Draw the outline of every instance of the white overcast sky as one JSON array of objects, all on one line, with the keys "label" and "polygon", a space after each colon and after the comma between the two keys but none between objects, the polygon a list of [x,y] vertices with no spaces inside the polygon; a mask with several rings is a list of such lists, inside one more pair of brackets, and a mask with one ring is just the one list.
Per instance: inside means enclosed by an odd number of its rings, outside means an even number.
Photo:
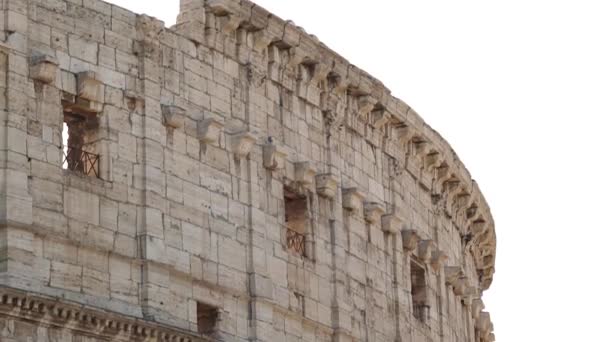
[{"label": "white overcast sky", "polygon": [[[599,0],[511,0],[507,1],[469,0],[365,0],[257,0],[256,2],[284,19],[291,19],[356,65],[383,81],[396,96],[404,100],[449,141],[479,184],[493,211],[498,237],[497,271],[493,287],[483,296],[494,322],[497,341],[514,342],[608,341],[607,323],[608,297],[607,293],[608,229],[606,221],[608,186],[607,136],[608,92],[608,2]],[[169,26],[175,23],[179,0],[111,0],[123,7],[160,18]]]}]

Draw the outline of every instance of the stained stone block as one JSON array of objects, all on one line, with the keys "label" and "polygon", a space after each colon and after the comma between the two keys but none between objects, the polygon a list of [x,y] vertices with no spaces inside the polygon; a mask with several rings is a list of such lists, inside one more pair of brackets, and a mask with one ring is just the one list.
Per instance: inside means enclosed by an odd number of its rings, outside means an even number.
[{"label": "stained stone block", "polygon": [[243,158],[248,155],[255,144],[256,140],[256,136],[250,132],[240,132],[230,136],[230,141],[232,152],[239,158]]},{"label": "stained stone block", "polygon": [[185,118],[185,111],[184,109],[174,105],[163,105],[162,108],[163,118],[163,122],[166,126],[178,129],[184,126]]},{"label": "stained stone block", "polygon": [[42,54],[31,56],[30,65],[30,77],[36,80],[46,84],[54,84],[57,73],[59,63],[54,57],[47,55]]},{"label": "stained stone block", "polygon": [[335,176],[331,174],[322,174],[316,176],[316,183],[317,193],[321,196],[331,199],[335,197],[337,190],[337,184],[338,182]]},{"label": "stained stone block", "polygon": [[286,151],[283,147],[276,144],[272,142],[267,142],[263,147],[263,163],[264,167],[268,169],[273,170],[283,169],[285,166],[285,159],[287,155]]},{"label": "stained stone block", "polygon": [[394,214],[389,214],[391,215],[383,215],[381,219],[382,226],[382,230],[387,233],[393,234],[397,234],[401,230],[402,220]]},{"label": "stained stone block", "polygon": [[208,144],[213,144],[218,143],[219,138],[221,133],[223,129],[223,124],[219,121],[213,118],[209,118],[199,122],[198,127],[198,139],[202,142]]},{"label": "stained stone block", "polygon": [[344,208],[352,211],[357,212],[361,210],[363,205],[363,200],[366,196],[356,188],[349,188],[343,190],[342,197],[342,203]]},{"label": "stained stone block", "polygon": [[301,162],[295,163],[294,167],[295,171],[295,181],[305,186],[311,185],[314,181],[316,173],[316,170],[311,162],[305,161],[307,162]]},{"label": "stained stone block", "polygon": [[365,220],[371,224],[374,224],[380,221],[381,217],[385,214],[385,211],[384,206],[379,203],[373,202],[368,202],[370,203],[365,203],[364,210],[364,212]]}]

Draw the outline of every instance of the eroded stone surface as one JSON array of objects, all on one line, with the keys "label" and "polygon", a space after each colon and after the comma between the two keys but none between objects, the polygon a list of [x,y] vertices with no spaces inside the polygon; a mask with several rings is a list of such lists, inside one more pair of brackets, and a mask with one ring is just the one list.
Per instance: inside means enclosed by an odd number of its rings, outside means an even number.
[{"label": "eroded stone surface", "polygon": [[[388,89],[292,23],[284,21],[246,0],[182,0],[178,24],[169,30],[158,20],[98,0],[13,0],[0,7],[5,22],[0,49],[0,190],[0,232],[4,248],[0,249],[0,340],[113,341],[400,341],[493,342],[491,316],[483,311],[482,293],[491,285],[494,269],[496,238],[491,213],[478,187],[449,146],[411,107],[391,96]],[[74,128],[84,132],[81,148],[98,157],[98,176],[84,176],[82,168],[63,170],[62,143],[64,112],[69,112]],[[201,330],[202,307],[213,309],[214,325]],[[413,289],[423,300],[412,298]]]}]

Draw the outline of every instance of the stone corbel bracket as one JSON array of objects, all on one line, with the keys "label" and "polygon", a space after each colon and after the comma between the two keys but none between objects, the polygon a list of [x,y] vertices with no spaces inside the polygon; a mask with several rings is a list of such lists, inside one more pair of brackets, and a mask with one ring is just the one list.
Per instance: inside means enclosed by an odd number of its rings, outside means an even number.
[{"label": "stone corbel bracket", "polygon": [[403,248],[409,252],[413,252],[416,248],[418,245],[419,240],[420,242],[420,237],[416,231],[411,229],[409,230],[403,230],[402,232]]},{"label": "stone corbel bracket", "polygon": [[365,194],[356,188],[347,188],[342,191],[342,204],[343,208],[349,211],[356,213],[361,211],[365,197]]},{"label": "stone corbel bracket", "polygon": [[480,299],[475,299],[472,301],[471,310],[473,319],[475,319],[479,318],[480,313],[485,309],[485,306],[482,300]]},{"label": "stone corbel bracket", "polygon": [[424,167],[427,172],[431,172],[435,170],[436,168],[440,167],[444,160],[441,154],[437,151],[431,150],[425,157],[424,163]]},{"label": "stone corbel bracket", "polygon": [[436,249],[438,250],[433,251],[431,257],[431,267],[437,272],[439,272],[441,268],[448,259],[448,255],[444,252],[440,250]]},{"label": "stone corbel bracket", "polygon": [[287,154],[285,148],[276,144],[270,139],[263,147],[263,165],[266,169],[271,170],[277,170],[285,168],[285,161]]},{"label": "stone corbel bracket", "polygon": [[466,289],[469,285],[468,279],[463,277],[458,279],[452,284],[454,293],[458,296],[462,296],[466,293]]},{"label": "stone corbel bracket", "polygon": [[230,142],[231,150],[237,158],[244,158],[248,156],[256,142],[257,138],[255,134],[251,132],[241,132],[233,134],[229,137]]},{"label": "stone corbel bracket", "polygon": [[401,226],[403,221],[396,215],[394,214],[390,214],[386,215],[383,215],[381,218],[382,231],[383,231],[390,234],[395,234],[399,233],[400,230],[401,232]]},{"label": "stone corbel bracket", "polygon": [[177,129],[184,127],[185,117],[185,111],[183,108],[173,105],[163,105],[161,106],[163,117],[163,124],[168,127],[171,127]]},{"label": "stone corbel bracket", "polygon": [[226,34],[230,34],[234,33],[244,19],[242,13],[240,13],[241,7],[239,3],[228,0],[207,0],[207,13],[213,14],[217,20],[221,21],[221,31],[225,32]]},{"label": "stone corbel bracket", "polygon": [[334,199],[337,192],[338,181],[335,175],[331,174],[321,174],[316,176],[316,187],[317,193],[321,196],[330,199]]},{"label": "stone corbel bracket", "polygon": [[381,219],[381,218],[385,213],[386,212],[383,205],[379,203],[375,202],[368,202],[364,204],[364,217],[367,222],[372,225],[378,223]]},{"label": "stone corbel bracket", "polygon": [[88,71],[77,73],[77,94],[75,106],[79,110],[92,113],[100,113],[103,109],[103,105],[105,93],[105,85],[100,81],[96,72]]},{"label": "stone corbel bracket", "polygon": [[203,120],[198,123],[198,139],[205,144],[214,144],[218,143],[220,135],[224,127],[223,123],[218,120],[214,118],[208,118]]},{"label": "stone corbel bracket", "polygon": [[482,311],[479,315],[479,316],[475,321],[475,328],[479,331],[484,335],[488,334],[492,332],[492,328],[493,326],[490,315],[488,312]]},{"label": "stone corbel bracket", "polygon": [[458,279],[464,276],[464,272],[462,268],[461,267],[451,266],[447,266],[445,267],[444,268],[445,280],[446,284],[453,286],[455,286],[454,285]]},{"label": "stone corbel bracket", "polygon": [[433,252],[436,250],[436,245],[434,241],[432,240],[422,240],[418,242],[418,258],[425,263],[429,263],[431,260]]},{"label": "stone corbel bracket", "polygon": [[45,84],[53,84],[55,81],[58,69],[59,64],[57,60],[52,56],[44,54],[33,55],[30,59],[30,77],[35,80]]},{"label": "stone corbel bracket", "polygon": [[315,179],[316,171],[312,162],[306,161],[302,162],[298,162],[294,164],[294,178],[295,182],[305,187],[312,185]]},{"label": "stone corbel bracket", "polygon": [[399,145],[403,147],[407,146],[412,139],[412,138],[418,134],[416,130],[416,129],[411,126],[407,126],[402,124],[394,128],[394,134],[395,138]]},{"label": "stone corbel bracket", "polygon": [[374,109],[371,113],[371,124],[375,129],[379,129],[383,127],[387,124],[388,124],[391,118],[391,114],[383,108],[381,107]]},{"label": "stone corbel bracket", "polygon": [[357,98],[358,109],[357,113],[357,117],[361,119],[365,119],[370,113],[373,110],[377,103],[377,100],[372,97],[373,96],[367,95],[362,95]]}]

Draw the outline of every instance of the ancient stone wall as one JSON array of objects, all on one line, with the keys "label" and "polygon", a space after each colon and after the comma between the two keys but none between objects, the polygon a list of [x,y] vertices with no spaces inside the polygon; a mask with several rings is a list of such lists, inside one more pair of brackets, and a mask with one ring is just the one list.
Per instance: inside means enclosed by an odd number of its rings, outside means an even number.
[{"label": "ancient stone wall", "polygon": [[[493,342],[492,324],[480,298],[492,281],[496,245],[493,218],[480,190],[447,142],[410,108],[376,80],[319,42],[315,37],[246,0],[182,0],[177,26],[167,29],[161,21],[97,0],[7,0],[0,2],[0,220],[0,339],[8,341],[132,341],[404,341]],[[69,147],[62,140],[67,128]]]}]

